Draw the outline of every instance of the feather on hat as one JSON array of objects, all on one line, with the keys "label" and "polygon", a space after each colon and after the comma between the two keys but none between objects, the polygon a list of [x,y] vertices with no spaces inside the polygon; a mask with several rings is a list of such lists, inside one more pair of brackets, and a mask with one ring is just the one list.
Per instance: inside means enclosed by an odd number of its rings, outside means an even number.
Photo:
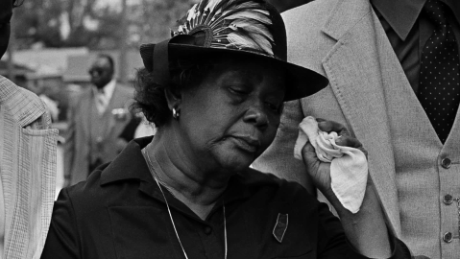
[{"label": "feather on hat", "polygon": [[313,71],[287,62],[286,32],[282,18],[273,6],[263,0],[203,0],[199,3],[194,5],[179,22],[177,29],[171,32],[171,39],[155,44],[145,44],[141,46],[140,51],[146,69],[154,73],[154,78],[159,83],[168,83],[169,77],[168,52],[177,57],[202,57],[207,54],[230,53],[240,55],[250,55],[256,58],[263,58],[270,62],[276,62],[288,72],[288,82],[286,92],[285,101],[301,98],[315,93],[325,87],[328,83],[327,79]]}]

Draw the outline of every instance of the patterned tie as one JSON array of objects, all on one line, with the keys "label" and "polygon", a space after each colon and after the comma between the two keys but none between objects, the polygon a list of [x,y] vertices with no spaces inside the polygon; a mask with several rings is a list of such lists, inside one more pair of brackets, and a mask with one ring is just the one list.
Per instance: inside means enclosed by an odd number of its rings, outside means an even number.
[{"label": "patterned tie", "polygon": [[435,30],[426,43],[422,51],[421,57],[419,81],[420,86],[419,93],[419,99],[429,118],[441,142],[445,142],[454,122],[460,101],[460,93],[459,58],[458,47],[452,27],[447,18],[449,10],[445,4],[437,0],[428,0],[424,7],[424,11],[435,26]]}]

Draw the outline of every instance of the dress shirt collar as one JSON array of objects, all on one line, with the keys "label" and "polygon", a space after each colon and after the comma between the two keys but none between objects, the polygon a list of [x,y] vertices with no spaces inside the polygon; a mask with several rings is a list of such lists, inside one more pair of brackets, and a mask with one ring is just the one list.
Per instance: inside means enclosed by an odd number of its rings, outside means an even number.
[{"label": "dress shirt collar", "polygon": [[[391,27],[396,33],[400,39],[404,41],[416,22],[427,0],[371,0],[373,7],[383,16],[385,20]],[[446,3],[450,8],[454,15],[458,23],[460,23],[460,0],[443,0],[442,2]]]},{"label": "dress shirt collar", "polygon": [[404,41],[413,27],[424,5],[427,0],[371,0],[373,7],[382,15],[385,20],[391,27],[395,31],[399,38]]},{"label": "dress shirt collar", "polygon": [[95,95],[101,93],[101,92],[103,93],[106,100],[110,100],[112,96],[116,86],[116,80],[114,79],[112,79],[109,83],[102,88],[104,90],[102,91],[97,91],[99,90],[95,87],[93,88],[94,90]]}]

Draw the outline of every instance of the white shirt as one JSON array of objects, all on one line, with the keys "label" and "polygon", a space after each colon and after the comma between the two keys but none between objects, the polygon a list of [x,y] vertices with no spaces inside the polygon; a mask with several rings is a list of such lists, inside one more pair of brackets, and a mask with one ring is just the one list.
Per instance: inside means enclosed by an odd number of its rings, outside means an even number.
[{"label": "white shirt", "polygon": [[104,113],[110,101],[116,86],[116,80],[112,79],[109,83],[100,90],[94,87],[93,90],[95,98],[96,106],[98,110],[99,114],[100,114]]}]

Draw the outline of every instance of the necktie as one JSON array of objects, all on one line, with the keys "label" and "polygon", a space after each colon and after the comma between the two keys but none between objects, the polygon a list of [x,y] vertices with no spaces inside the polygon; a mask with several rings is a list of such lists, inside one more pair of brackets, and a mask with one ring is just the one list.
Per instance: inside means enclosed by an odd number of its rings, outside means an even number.
[{"label": "necktie", "polygon": [[97,91],[96,96],[96,107],[98,111],[99,114],[103,114],[105,110],[106,106],[106,97],[103,89],[101,89]]},{"label": "necktie", "polygon": [[445,142],[454,122],[460,100],[459,56],[457,43],[453,31],[452,26],[448,21],[447,17],[449,10],[445,4],[437,0],[428,0],[423,10],[435,26],[434,32],[427,41],[422,50],[420,65],[419,84],[419,99],[429,118],[441,142]]}]

